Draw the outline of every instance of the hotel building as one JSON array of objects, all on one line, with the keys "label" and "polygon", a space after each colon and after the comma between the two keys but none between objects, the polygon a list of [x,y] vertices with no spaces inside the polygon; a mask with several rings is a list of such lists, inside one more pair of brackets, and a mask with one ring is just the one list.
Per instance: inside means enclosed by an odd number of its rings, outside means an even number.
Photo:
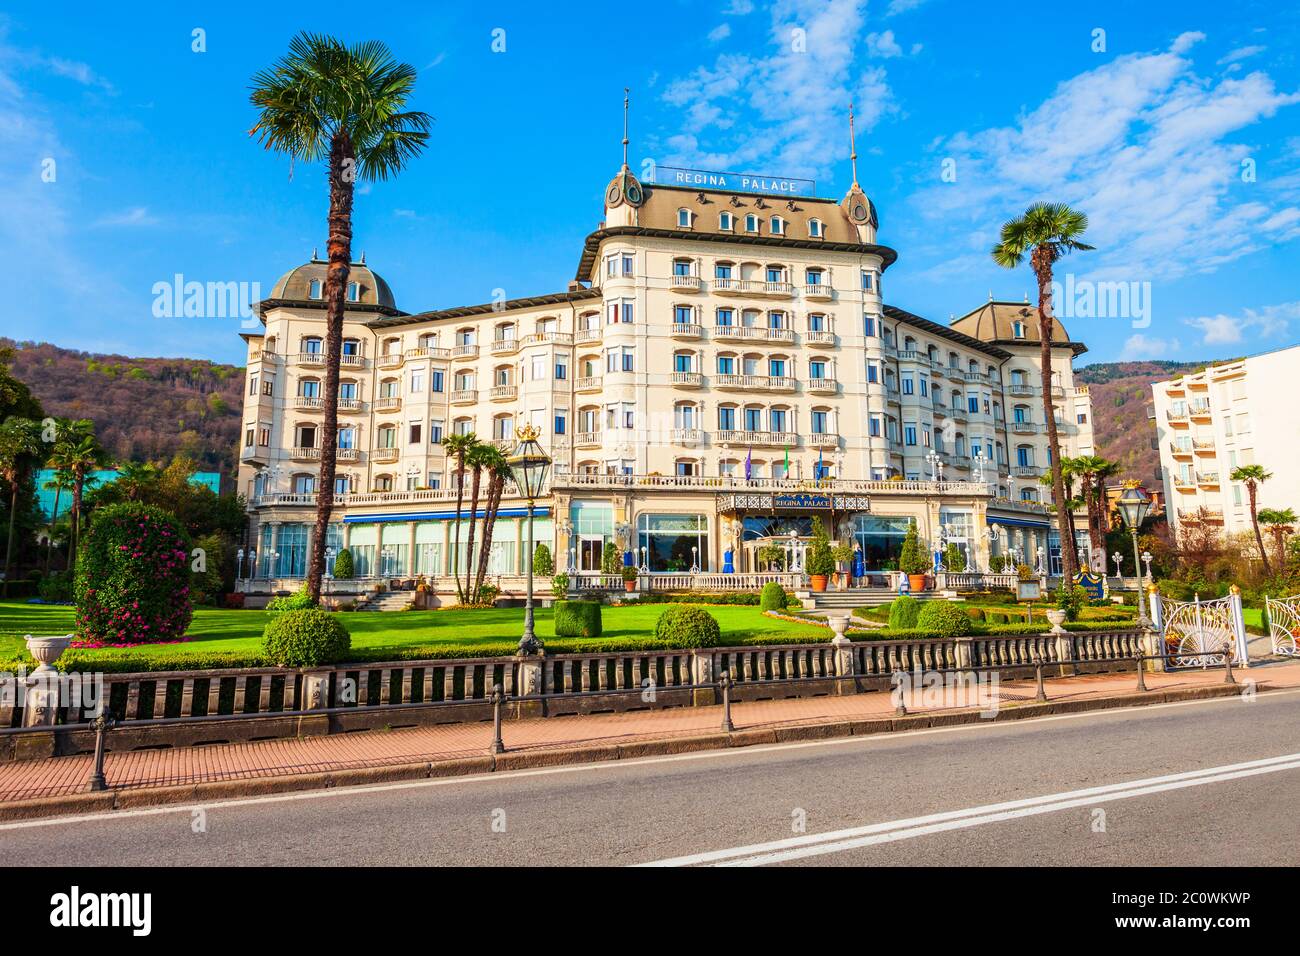
[{"label": "hotel building", "polygon": [[[551,544],[558,568],[594,575],[608,541],[667,586],[741,586],[763,544],[807,538],[818,514],[834,538],[858,544],[869,572],[887,569],[913,520],[932,549],[951,541],[967,554],[968,566],[986,570],[991,555],[1016,551],[1022,561],[1057,551],[1039,479],[1048,467],[1035,310],[1024,303],[990,301],[944,325],[885,304],[881,282],[897,253],[877,240],[877,211],[855,181],[842,200],[748,192],[716,182],[704,188],[641,184],[624,164],[605,192],[603,224],[582,243],[573,280],[556,293],[427,312],[404,312],[386,282],[362,260],[352,266],[344,328],[336,511],[328,546],[351,549],[360,576],[428,578],[449,593],[456,474],[440,442],[447,434],[471,432],[508,450],[520,425],[534,424],[554,464],[548,495],[537,504],[536,541]],[[256,594],[291,587],[303,576],[314,515],[323,402],[326,262],[315,258],[283,275],[257,310],[265,329],[250,335],[239,490],[248,497],[255,569],[240,586]],[[1074,385],[1073,359],[1085,349],[1058,322],[1052,349],[1052,391],[1065,455],[1092,452],[1091,406],[1086,387]],[[494,537],[489,569],[507,592],[522,586],[524,503],[508,490]]]},{"label": "hotel building", "polygon": [[1229,534],[1252,530],[1246,486],[1229,478],[1235,467],[1260,463],[1274,476],[1257,488],[1259,509],[1295,507],[1300,501],[1300,456],[1297,452],[1297,426],[1294,411],[1283,398],[1292,387],[1300,357],[1300,346],[1294,346],[1207,367],[1203,371],[1152,384],[1153,405],[1168,520],[1175,535],[1191,523],[1206,522]]}]

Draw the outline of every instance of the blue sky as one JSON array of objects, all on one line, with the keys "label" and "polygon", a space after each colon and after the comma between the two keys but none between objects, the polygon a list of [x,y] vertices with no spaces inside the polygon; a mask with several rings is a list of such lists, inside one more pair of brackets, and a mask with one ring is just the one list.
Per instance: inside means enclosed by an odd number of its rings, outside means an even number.
[{"label": "blue sky", "polygon": [[[832,3],[662,0],[649,6],[389,3],[368,8],[269,4],[55,5],[17,0],[0,17],[0,226],[10,278],[0,334],[95,351],[242,360],[238,318],[155,318],[153,285],[173,279],[270,284],[324,243],[326,197],[322,172],[265,152],[249,138],[248,80],[304,28],[381,41],[421,70],[413,105],[437,117],[428,149],[398,181],[367,186],[357,198],[355,241],[409,312],[486,301],[500,287],[511,297],[561,290],[574,273],[583,237],[600,223],[602,190],[620,162],[622,87],[632,87],[632,160],[816,178],[819,195],[839,197],[849,185],[846,104],[857,102],[860,182],[880,209],[880,240],[900,251],[885,284],[887,301],[942,322],[995,296],[1019,300],[1031,289],[1029,271],[1001,271],[986,255],[1001,222],[1038,198],[1069,202],[1089,212],[1094,251],[1064,264],[1079,282],[1118,281],[1149,292],[1150,317],[1063,318],[1096,361],[1149,357],[1193,360],[1245,354],[1300,340],[1300,63],[1300,8],[1261,2],[1235,3],[1232,17],[1211,2],[1079,4],[1000,8],[954,0],[838,0]],[[204,30],[205,52],[192,50],[194,29]],[[504,30],[505,52],[493,52],[494,30]]]}]

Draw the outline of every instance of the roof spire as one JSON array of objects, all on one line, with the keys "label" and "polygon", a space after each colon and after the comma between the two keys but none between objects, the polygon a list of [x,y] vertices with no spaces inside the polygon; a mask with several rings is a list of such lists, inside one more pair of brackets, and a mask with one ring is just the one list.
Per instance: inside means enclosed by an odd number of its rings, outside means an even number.
[{"label": "roof spire", "polygon": [[623,168],[628,169],[627,154],[627,150],[629,142],[628,130],[629,96],[630,88],[624,87],[623,118],[623,136],[622,140],[623,156]]},{"label": "roof spire", "polygon": [[851,146],[852,181],[854,187],[858,186],[858,182],[856,166],[857,155],[856,150],[854,124],[854,105],[850,101],[849,108],[849,126]]}]

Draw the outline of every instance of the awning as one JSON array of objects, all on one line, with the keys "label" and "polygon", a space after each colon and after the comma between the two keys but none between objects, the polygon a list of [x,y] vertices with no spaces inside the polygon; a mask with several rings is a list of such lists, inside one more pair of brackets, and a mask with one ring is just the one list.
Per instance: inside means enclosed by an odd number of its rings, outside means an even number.
[{"label": "awning", "polygon": [[[348,515],[343,518],[343,523],[381,523],[405,521],[436,521],[455,520],[457,516],[455,510],[422,512],[366,514]],[[528,512],[526,508],[502,508],[497,513],[497,518],[527,517]],[[534,511],[535,517],[542,518],[549,517],[551,508],[547,507],[537,507]],[[479,509],[472,517],[481,519],[485,517],[485,510]],[[467,510],[461,513],[461,520],[470,520],[471,516]]]},{"label": "awning", "polygon": [[1025,527],[1039,529],[1048,529],[1052,526],[1048,520],[1039,521],[1033,521],[1017,518],[1010,518],[990,515],[986,515],[986,524],[991,525],[995,524],[1004,526]]}]

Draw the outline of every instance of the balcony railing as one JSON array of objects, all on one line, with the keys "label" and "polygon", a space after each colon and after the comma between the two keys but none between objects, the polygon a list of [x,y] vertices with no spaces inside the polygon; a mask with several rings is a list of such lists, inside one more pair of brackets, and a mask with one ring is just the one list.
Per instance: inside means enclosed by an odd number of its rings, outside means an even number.
[{"label": "balcony railing", "polygon": [[1017,477],[1037,477],[1041,474],[1043,470],[1041,466],[1033,465],[1016,465],[1011,468],[1011,474]]},{"label": "balcony railing", "polygon": [[498,385],[491,388],[489,395],[492,401],[506,401],[513,400],[517,397],[518,389],[516,385],[510,384]]},{"label": "balcony railing", "polygon": [[376,399],[374,403],[374,411],[380,413],[399,411],[403,402],[400,396],[383,396]]},{"label": "balcony railing", "polygon": [[575,391],[580,393],[595,392],[601,391],[602,387],[602,375],[578,377],[575,381]]},{"label": "balcony railing", "polygon": [[692,428],[673,428],[671,435],[671,440],[674,444],[691,445],[697,445],[702,443],[704,439],[704,434],[700,429]]},{"label": "balcony railing", "polygon": [[519,341],[515,338],[511,337],[509,338],[500,338],[494,339],[491,343],[490,350],[492,355],[506,355],[513,354],[519,350]]},{"label": "balcony railing", "polygon": [[404,355],[407,360],[430,359],[437,359],[446,360],[450,358],[451,353],[450,349],[435,347],[417,347],[405,351]]},{"label": "balcony railing", "polygon": [[716,435],[716,442],[720,444],[731,444],[745,446],[750,445],[768,447],[775,447],[798,446],[800,437],[796,433],[773,431],[719,431]]},{"label": "balcony railing", "polygon": [[595,448],[600,447],[602,440],[600,431],[593,431],[591,432],[580,432],[575,434],[573,444],[575,448]]},{"label": "balcony railing", "polygon": [[812,433],[807,436],[809,446],[817,449],[837,448],[839,444],[839,436],[835,434],[823,433]]},{"label": "balcony railing", "polygon": [[697,324],[681,323],[674,323],[672,327],[672,337],[679,339],[697,339],[701,338],[703,334],[703,330],[701,326]]},{"label": "balcony railing", "polygon": [[599,343],[602,339],[603,328],[597,325],[596,327],[578,330],[575,334],[575,342],[578,344],[586,344]]},{"label": "balcony railing", "polygon": [[670,279],[670,288],[677,291],[698,292],[703,291],[705,287],[704,281],[698,276],[686,275],[673,275]]},{"label": "balcony railing", "polygon": [[1186,409],[1177,410],[1171,409],[1166,412],[1166,420],[1171,424],[1178,425],[1188,425],[1190,417]]},{"label": "balcony railing", "polygon": [[1198,453],[1203,453],[1214,454],[1216,446],[1214,439],[1194,439],[1192,443],[1193,450]]},{"label": "balcony railing", "polygon": [[376,363],[378,368],[388,370],[400,367],[404,361],[404,355],[400,352],[383,353],[377,357]]},{"label": "balcony railing", "polygon": [[1013,421],[1009,423],[1010,430],[1016,434],[1037,434],[1043,430],[1043,426],[1037,423],[1022,421]]},{"label": "balcony railing", "polygon": [[399,460],[400,452],[398,448],[393,447],[391,448],[376,448],[371,451],[370,458],[373,463],[380,464],[393,463]]},{"label": "balcony railing", "polygon": [[839,384],[837,380],[831,378],[821,377],[808,379],[805,386],[807,391],[814,394],[833,394],[837,392],[839,388]]},{"label": "balcony railing", "polygon": [[449,403],[459,405],[476,403],[478,398],[478,393],[476,389],[459,389],[451,392],[449,396]]},{"label": "balcony railing", "polygon": [[1175,457],[1190,457],[1193,453],[1193,448],[1189,445],[1183,445],[1176,443],[1171,443],[1170,448],[1171,454]]},{"label": "balcony railing", "polygon": [[324,366],[326,363],[326,355],[322,352],[301,352],[296,355],[295,363],[304,366]]},{"label": "balcony railing", "polygon": [[1217,472],[1208,473],[1204,472],[1198,472],[1196,476],[1197,484],[1202,487],[1218,487],[1221,483]]},{"label": "balcony railing", "polygon": [[558,331],[546,331],[533,333],[523,337],[522,342],[524,347],[549,344],[564,346],[569,346],[573,344],[574,338],[572,334]]},{"label": "balcony railing", "polygon": [[697,372],[674,372],[670,374],[670,383],[675,386],[693,388],[698,388],[702,386],[704,381],[703,375]]},{"label": "balcony railing", "polygon": [[835,335],[833,332],[824,330],[810,330],[803,333],[803,340],[806,345],[820,347],[834,347],[836,343]]},{"label": "balcony railing", "polygon": [[479,356],[479,345],[471,343],[469,344],[461,344],[453,347],[451,351],[451,357],[454,359],[477,359]]},{"label": "balcony railing", "polygon": [[714,377],[714,385],[720,389],[735,390],[776,391],[790,392],[795,390],[796,382],[794,378],[757,375],[733,374],[721,374]]},{"label": "balcony railing", "polygon": [[834,291],[829,285],[822,283],[814,283],[812,284],[805,284],[803,288],[803,294],[806,299],[813,301],[831,301],[834,296]]},{"label": "balcony railing", "polygon": [[320,449],[316,447],[296,447],[291,449],[290,454],[291,459],[297,461],[315,461],[320,459]]}]

